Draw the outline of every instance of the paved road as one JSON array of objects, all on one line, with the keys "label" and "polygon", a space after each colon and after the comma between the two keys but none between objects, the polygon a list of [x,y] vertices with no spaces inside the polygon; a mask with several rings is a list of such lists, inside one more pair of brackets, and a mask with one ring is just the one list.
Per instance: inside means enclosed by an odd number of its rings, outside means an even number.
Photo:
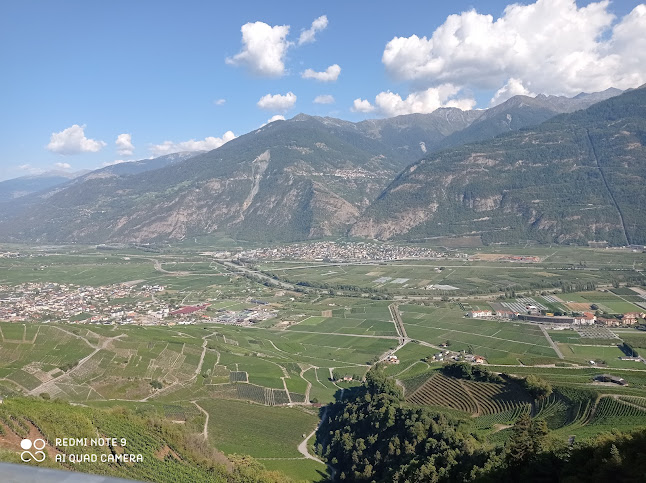
[{"label": "paved road", "polygon": [[564,356],[560,350],[557,345],[551,338],[546,329],[543,325],[539,325],[540,328],[546,338],[560,359],[564,359]]},{"label": "paved road", "polygon": [[[305,438],[298,446],[298,451],[306,458],[317,462],[327,466],[328,470],[330,474],[330,480],[334,480],[336,472],[332,466],[328,465],[324,462],[318,458],[312,455],[308,451],[308,442],[310,438],[314,436],[317,430],[320,424],[308,435]],[[321,416],[321,422],[325,420],[326,415],[327,411],[327,407],[325,407]]]},{"label": "paved road", "polygon": [[402,320],[401,315],[398,309],[398,304],[391,304],[389,307],[396,329],[401,339],[402,344],[404,344],[410,340],[407,335],[405,327]]}]

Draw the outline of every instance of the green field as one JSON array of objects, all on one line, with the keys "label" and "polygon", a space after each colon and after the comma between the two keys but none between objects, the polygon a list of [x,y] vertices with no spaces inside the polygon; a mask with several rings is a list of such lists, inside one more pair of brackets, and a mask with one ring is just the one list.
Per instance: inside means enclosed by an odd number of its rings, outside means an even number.
[{"label": "green field", "polygon": [[[313,411],[308,412],[291,408],[272,408],[243,402],[209,399],[198,402],[210,414],[209,425],[209,440],[218,448],[228,454],[248,454],[259,459],[270,468],[276,468],[295,478],[318,480],[321,472],[326,473],[325,467],[309,460],[296,460],[300,464],[294,464],[290,458],[303,458],[296,448],[303,439],[303,434],[308,434],[315,428],[318,421],[317,413]],[[263,458],[272,458],[264,461]]]},{"label": "green field", "polygon": [[483,356],[491,363],[517,363],[516,358],[520,356],[547,357],[555,357],[556,355],[539,328],[533,325],[509,322],[501,322],[469,319],[464,317],[464,312],[458,307],[437,308],[427,307],[422,308],[402,305],[400,311],[409,337],[437,345],[449,341],[451,350],[470,350],[474,353]]},{"label": "green field", "polygon": [[[423,404],[468,422],[470,430],[493,444],[503,444],[510,431],[498,430],[526,412],[547,420],[556,438],[563,441],[572,433],[584,439],[612,429],[645,424],[638,406],[646,396],[646,365],[619,360],[621,339],[588,339],[571,330],[548,332],[565,356],[560,359],[538,325],[511,321],[479,320],[464,317],[466,310],[489,307],[489,303],[532,297],[552,310],[574,310],[565,304],[599,305],[599,310],[613,312],[638,311],[636,291],[624,286],[625,279],[638,277],[645,260],[639,254],[568,247],[482,247],[468,250],[471,255],[539,255],[540,263],[513,263],[480,259],[417,260],[366,264],[329,264],[292,261],[262,261],[257,268],[292,282],[308,282],[292,290],[262,284],[201,253],[213,248],[189,242],[160,253],[143,253],[133,248],[102,252],[90,247],[28,249],[26,258],[0,260],[0,297],[12,298],[12,286],[28,282],[87,284],[96,287],[131,281],[165,286],[156,296],[157,302],[174,308],[189,304],[210,303],[204,314],[214,318],[223,312],[256,308],[261,299],[277,316],[251,327],[218,324],[174,325],[103,325],[32,321],[0,324],[0,395],[9,398],[28,393],[104,409],[120,406],[141,416],[170,420],[193,435],[201,436],[206,419],[192,400],[209,413],[208,442],[227,454],[251,454],[266,466],[296,478],[319,482],[327,470],[320,464],[303,458],[296,447],[318,424],[318,410],[309,403],[331,403],[355,386],[377,360],[394,350],[400,363],[386,366],[386,372],[406,388],[407,404]],[[543,402],[532,401],[519,388],[469,381],[458,382],[437,374],[442,364],[428,360],[446,343],[452,353],[464,351],[485,357],[491,370],[518,375],[538,374],[554,386],[555,394]],[[593,383],[592,378],[602,372],[619,375],[629,383],[626,387]],[[641,348],[646,345],[644,332],[621,328],[612,331]],[[402,347],[390,308],[396,303],[409,339]],[[562,293],[560,284],[595,284],[601,289]],[[126,297],[109,300],[112,305],[136,304],[142,299]],[[351,383],[330,380],[331,372],[356,378]],[[453,285],[458,291],[424,289],[431,284]],[[74,315],[70,320],[86,320],[91,310]],[[558,304],[545,298],[554,293],[564,302]],[[606,365],[590,366],[589,360],[604,360]]]}]

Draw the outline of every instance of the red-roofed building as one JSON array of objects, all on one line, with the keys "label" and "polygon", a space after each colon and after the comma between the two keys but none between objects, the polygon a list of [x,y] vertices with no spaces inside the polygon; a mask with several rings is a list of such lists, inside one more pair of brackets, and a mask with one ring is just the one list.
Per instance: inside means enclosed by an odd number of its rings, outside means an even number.
[{"label": "red-roofed building", "polygon": [[575,316],[573,322],[574,325],[593,325],[596,319],[596,316],[591,313],[587,312],[580,316]]},{"label": "red-roofed building", "polygon": [[201,304],[203,305],[191,306],[187,306],[171,312],[170,315],[181,315],[179,316],[188,315],[205,309],[211,304]]}]

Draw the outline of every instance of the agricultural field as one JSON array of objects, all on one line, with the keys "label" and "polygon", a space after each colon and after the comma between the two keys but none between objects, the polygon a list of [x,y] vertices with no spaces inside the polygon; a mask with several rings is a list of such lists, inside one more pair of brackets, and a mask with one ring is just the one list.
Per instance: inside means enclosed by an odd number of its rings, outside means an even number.
[{"label": "agricultural field", "polygon": [[[456,259],[434,260],[409,260],[375,263],[337,263],[285,261],[261,261],[256,267],[263,272],[293,283],[305,283],[326,288],[345,285],[350,285],[385,293],[426,293],[431,295],[498,292],[507,289],[546,289],[557,288],[564,284],[586,284],[609,285],[615,280],[626,280],[633,276],[639,276],[639,270],[646,268],[643,256],[630,252],[614,252],[592,249],[555,247],[551,251],[539,248],[522,250],[505,247],[500,254],[490,248],[464,251],[472,257],[467,260]],[[538,262],[514,262],[504,261],[505,256],[538,256]],[[625,268],[621,273],[615,270],[619,267]]]},{"label": "agricultural field", "polygon": [[[248,326],[204,322],[196,317],[192,325],[173,325],[182,319],[163,320],[152,325],[107,325],[34,321],[0,322],[0,395],[9,400],[20,395],[64,400],[101,410],[121,407],[141,416],[167,420],[195,435],[207,434],[208,443],[226,454],[251,454],[270,469],[277,469],[292,477],[312,481],[321,480],[327,469],[299,453],[296,446],[318,425],[320,409],[311,403],[328,404],[356,385],[376,362],[394,352],[400,361],[385,368],[405,390],[406,404],[424,405],[468,421],[472,430],[498,445],[510,435],[506,427],[524,413],[547,420],[556,438],[565,439],[571,434],[586,438],[611,429],[645,424],[646,366],[640,362],[620,361],[622,340],[630,341],[637,348],[646,348],[645,332],[622,328],[591,334],[573,330],[546,331],[563,355],[561,359],[539,325],[520,322],[465,318],[466,310],[487,309],[498,304],[532,304],[549,311],[589,310],[592,303],[604,311],[637,311],[642,295],[621,281],[643,265],[643,256],[592,249],[488,247],[466,250],[478,259],[420,260],[367,264],[331,264],[276,261],[258,263],[258,268],[289,282],[309,282],[289,288],[261,282],[207,255],[215,248],[187,242],[162,252],[149,254],[133,248],[103,251],[90,247],[47,247],[26,252],[29,256],[0,260],[0,285],[5,285],[0,298],[11,298],[11,285],[29,282],[64,283],[97,287],[126,282],[164,286],[154,297],[155,302],[174,308],[209,303],[199,315],[214,318],[223,313],[266,307],[275,312],[276,317]],[[431,356],[444,349],[483,356],[492,371],[523,376],[536,373],[552,384],[555,392],[545,400],[535,401],[517,385],[458,380],[440,374],[441,363],[429,361]],[[603,290],[561,293],[557,282],[608,284]],[[625,378],[627,387],[593,382],[593,377],[603,372]],[[541,261],[534,263],[501,261],[508,255],[536,255]],[[391,310],[397,306],[407,337],[403,342]],[[86,321],[93,312],[89,308],[69,319],[73,322]],[[352,376],[352,382],[332,381],[332,375]],[[111,300],[116,305],[141,301],[135,298]],[[528,288],[502,300],[503,292],[523,288]],[[589,360],[606,361],[603,365],[591,367]],[[627,270],[613,271],[615,265]]]},{"label": "agricultural field", "polygon": [[626,300],[626,295],[618,295],[611,292],[603,292],[596,291],[592,292],[586,292],[568,293],[560,296],[569,310],[581,311],[586,310],[591,310],[590,306],[594,304],[602,311],[611,314],[622,314],[628,312],[638,312],[642,309],[630,301]]},{"label": "agricultural field", "polygon": [[471,319],[464,317],[464,311],[456,305],[452,304],[446,307],[424,307],[403,305],[399,307],[408,336],[437,346],[448,341],[452,351],[468,350],[484,357],[491,363],[505,363],[518,364],[517,358],[522,356],[531,357],[556,358],[556,354],[538,326],[529,324]]},{"label": "agricultural field", "polygon": [[294,478],[318,480],[321,474],[326,472],[325,466],[304,458],[296,449],[305,434],[309,434],[317,425],[319,414],[315,411],[306,411],[295,408],[270,408],[244,402],[209,399],[199,401],[200,406],[204,408],[210,415],[208,428],[210,441],[218,448],[227,454],[249,454],[263,463],[270,463],[266,467],[279,469]]},{"label": "agricultural field", "polygon": [[603,361],[606,367],[628,368],[632,369],[635,368],[639,369],[642,363],[633,361],[626,361],[618,359],[627,355],[616,345],[591,345],[569,344],[558,344],[561,351],[567,360],[578,362],[584,364],[590,361]]}]

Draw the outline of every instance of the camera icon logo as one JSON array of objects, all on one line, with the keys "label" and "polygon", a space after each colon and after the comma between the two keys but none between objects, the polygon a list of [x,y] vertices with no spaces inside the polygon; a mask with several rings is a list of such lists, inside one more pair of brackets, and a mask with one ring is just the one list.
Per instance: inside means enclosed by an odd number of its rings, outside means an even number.
[{"label": "camera icon logo", "polygon": [[[20,444],[21,448],[24,450],[21,454],[21,460],[24,462],[28,462],[32,461],[41,462],[46,459],[46,453],[42,450],[46,447],[46,443],[44,439],[38,438],[33,441],[29,439],[23,439]],[[30,450],[33,448],[35,451],[33,454]]]}]

